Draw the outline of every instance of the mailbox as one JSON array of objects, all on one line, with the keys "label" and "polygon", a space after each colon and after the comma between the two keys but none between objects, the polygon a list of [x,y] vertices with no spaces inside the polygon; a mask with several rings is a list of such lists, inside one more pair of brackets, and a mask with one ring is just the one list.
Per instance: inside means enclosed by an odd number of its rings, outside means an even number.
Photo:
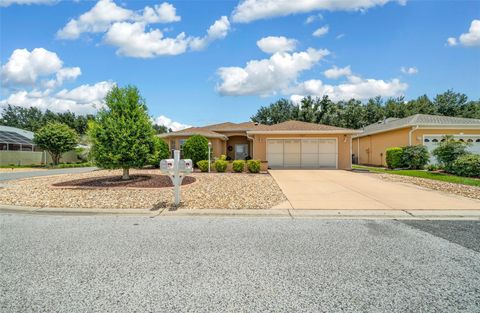
[{"label": "mailbox", "polygon": [[182,159],[180,160],[179,161],[179,171],[182,172],[187,173],[191,173],[193,170],[193,163],[191,159]]},{"label": "mailbox", "polygon": [[173,170],[174,166],[174,159],[162,159],[160,163],[160,170],[164,173],[168,173]]}]

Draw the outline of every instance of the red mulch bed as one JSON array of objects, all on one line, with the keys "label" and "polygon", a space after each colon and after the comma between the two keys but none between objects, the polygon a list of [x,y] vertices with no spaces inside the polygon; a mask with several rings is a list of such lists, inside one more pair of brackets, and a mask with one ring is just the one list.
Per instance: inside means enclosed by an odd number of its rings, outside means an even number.
[{"label": "red mulch bed", "polygon": [[[158,188],[173,187],[171,180],[167,175],[156,175],[152,174],[150,175],[131,175],[131,179],[126,181],[121,179],[121,176],[98,177],[73,180],[52,184],[56,187],[74,187],[107,188],[127,187],[138,188]],[[197,180],[193,177],[187,176],[182,180],[182,185],[189,185]]]}]

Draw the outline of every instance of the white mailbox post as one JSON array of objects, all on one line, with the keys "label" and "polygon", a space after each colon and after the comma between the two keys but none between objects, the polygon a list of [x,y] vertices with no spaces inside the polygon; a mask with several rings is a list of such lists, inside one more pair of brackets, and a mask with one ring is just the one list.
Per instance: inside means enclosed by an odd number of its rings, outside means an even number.
[{"label": "white mailbox post", "polygon": [[160,161],[160,168],[163,173],[168,175],[172,181],[174,186],[175,204],[177,206],[180,202],[180,187],[184,177],[186,176],[184,175],[193,172],[193,164],[192,160],[188,159],[180,159],[180,150],[174,150],[174,159],[165,159]]}]

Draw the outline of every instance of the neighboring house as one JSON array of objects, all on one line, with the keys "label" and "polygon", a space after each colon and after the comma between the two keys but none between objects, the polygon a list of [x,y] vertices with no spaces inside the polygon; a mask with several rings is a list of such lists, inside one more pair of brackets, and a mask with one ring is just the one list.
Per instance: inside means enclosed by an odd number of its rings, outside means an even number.
[{"label": "neighboring house", "polygon": [[213,157],[217,158],[225,154],[229,160],[254,158],[263,162],[263,167],[278,168],[327,168],[350,169],[352,149],[351,142],[351,136],[361,131],[325,125],[295,121],[288,121],[274,125],[265,125],[251,122],[239,123],[232,123],[228,122],[200,127],[193,127],[178,131],[158,135],[168,142],[170,149],[180,149],[186,139],[195,134],[204,136],[212,143]]},{"label": "neighboring house", "polygon": [[[353,137],[353,151],[355,158],[359,164],[374,165],[386,165],[385,156],[386,149],[392,147],[400,147],[410,145],[425,145],[431,153],[435,148],[445,135],[452,135],[454,139],[470,143],[469,150],[474,153],[480,153],[480,119],[474,119],[431,115],[417,114],[402,119],[390,118],[380,122],[364,127],[363,132]],[[435,163],[434,158],[430,162]]]},{"label": "neighboring house", "polygon": [[[13,127],[5,126],[0,126],[0,165],[39,165],[52,162],[51,156],[46,152],[36,146],[33,142],[34,133],[29,131]],[[61,162],[77,162],[77,155],[73,150],[62,155]]]}]

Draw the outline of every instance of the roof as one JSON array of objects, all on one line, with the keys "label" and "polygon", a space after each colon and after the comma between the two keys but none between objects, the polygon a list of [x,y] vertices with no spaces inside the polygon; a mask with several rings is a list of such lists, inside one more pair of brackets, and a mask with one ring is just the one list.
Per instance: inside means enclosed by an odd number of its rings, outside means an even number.
[{"label": "roof", "polygon": [[160,134],[159,137],[176,137],[185,136],[200,135],[204,136],[208,138],[218,138],[226,140],[227,138],[225,135],[218,133],[202,127],[191,127],[182,130],[173,132]]},{"label": "roof", "polygon": [[357,136],[358,138],[372,134],[384,132],[401,128],[417,126],[433,127],[437,126],[444,127],[464,127],[468,128],[471,127],[480,128],[480,119],[475,119],[455,117],[435,115],[420,114],[416,114],[411,116],[399,119],[389,118],[384,121],[369,125],[364,128],[362,133]]},{"label": "roof", "polygon": [[29,131],[14,127],[0,125],[0,131],[14,132],[31,140],[33,140],[34,134],[33,132]]},{"label": "roof", "polygon": [[33,144],[32,140],[26,137],[15,132],[6,131],[0,130],[0,143],[13,144],[29,145],[33,145]]},{"label": "roof", "polygon": [[311,123],[299,121],[290,120],[284,122],[272,125],[258,125],[258,128],[247,132],[252,134],[259,133],[357,133],[360,131],[344,128],[321,124]]},{"label": "roof", "polygon": [[224,133],[236,131],[244,131],[249,134],[278,133],[358,133],[361,131],[320,124],[303,122],[299,121],[290,120],[284,122],[272,125],[266,125],[253,122],[233,123],[229,122],[209,125],[202,127],[193,127],[178,131],[169,133],[161,134],[160,137],[171,137],[188,136],[196,134],[202,135],[208,138],[216,138],[229,139]]}]

